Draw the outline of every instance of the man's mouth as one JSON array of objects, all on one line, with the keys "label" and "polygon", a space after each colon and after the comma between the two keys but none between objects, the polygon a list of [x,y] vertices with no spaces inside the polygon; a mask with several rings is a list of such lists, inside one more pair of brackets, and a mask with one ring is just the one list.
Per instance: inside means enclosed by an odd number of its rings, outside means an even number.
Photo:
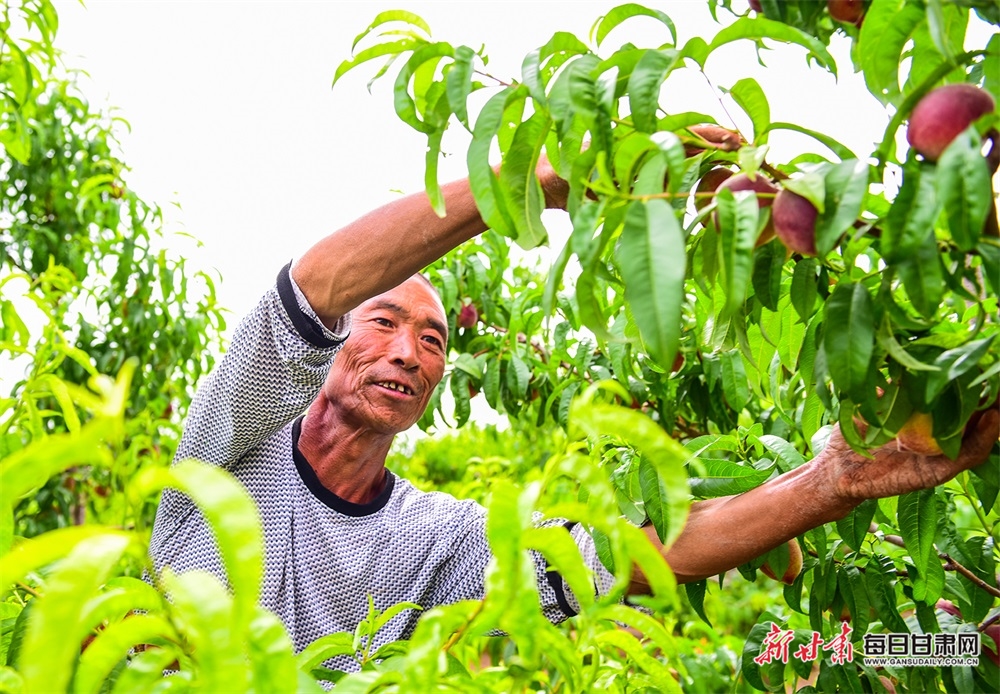
[{"label": "man's mouth", "polygon": [[376,382],[376,385],[408,395],[413,396],[414,392],[411,388],[399,383],[388,381]]}]

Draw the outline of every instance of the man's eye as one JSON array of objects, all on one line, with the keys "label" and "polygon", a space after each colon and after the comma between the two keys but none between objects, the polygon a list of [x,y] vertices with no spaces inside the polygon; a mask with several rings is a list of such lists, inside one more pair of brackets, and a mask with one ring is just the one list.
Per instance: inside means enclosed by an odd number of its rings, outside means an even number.
[{"label": "man's eye", "polygon": [[425,340],[438,347],[442,347],[443,344],[441,340],[434,336],[430,335],[424,337]]},{"label": "man's eye", "polygon": [[373,320],[378,324],[387,327],[392,327],[392,323],[388,318],[377,317]]}]

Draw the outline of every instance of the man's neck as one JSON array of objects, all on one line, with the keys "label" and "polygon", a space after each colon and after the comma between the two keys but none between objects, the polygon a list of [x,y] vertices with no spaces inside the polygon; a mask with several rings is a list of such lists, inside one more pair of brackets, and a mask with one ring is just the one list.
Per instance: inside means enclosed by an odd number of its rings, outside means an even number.
[{"label": "man's neck", "polygon": [[298,445],[299,451],[305,457],[323,486],[341,498],[352,503],[363,504],[371,502],[383,491],[385,483],[385,460],[394,437],[388,434],[358,428],[338,418],[334,409],[321,396],[312,406],[308,414],[303,420]]}]

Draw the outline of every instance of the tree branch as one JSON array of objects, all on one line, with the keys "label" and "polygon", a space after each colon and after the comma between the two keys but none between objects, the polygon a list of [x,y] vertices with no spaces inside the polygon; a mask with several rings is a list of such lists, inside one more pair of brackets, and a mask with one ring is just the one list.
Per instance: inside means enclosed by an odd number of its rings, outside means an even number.
[{"label": "tree branch", "polygon": [[951,558],[947,553],[939,553],[939,556],[946,562],[944,566],[944,570],[953,570],[965,577],[975,585],[996,598],[1000,598],[1000,590],[990,585],[971,572],[971,571]]},{"label": "tree branch", "polygon": [[[938,555],[945,563],[942,568],[949,571],[954,571],[965,577],[978,587],[996,598],[1000,598],[1000,590],[992,586],[981,579],[946,553],[938,552]],[[886,542],[900,547],[905,548],[905,544],[902,538],[896,535],[884,535],[883,538]],[[877,532],[877,526],[873,523],[868,530],[873,533]]]}]

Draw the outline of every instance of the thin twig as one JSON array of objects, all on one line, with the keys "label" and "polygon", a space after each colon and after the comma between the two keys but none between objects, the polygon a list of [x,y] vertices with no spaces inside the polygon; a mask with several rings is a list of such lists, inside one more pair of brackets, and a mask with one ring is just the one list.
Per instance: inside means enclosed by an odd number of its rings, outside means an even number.
[{"label": "thin twig", "polygon": [[22,582],[18,582],[17,585],[19,588],[27,592],[37,598],[41,597],[41,594],[39,592],[27,585]]},{"label": "thin twig", "polygon": [[977,629],[981,632],[985,631],[989,627],[1000,620],[1000,611],[981,623]]},{"label": "thin twig", "polygon": [[739,134],[742,139],[747,140],[741,133],[735,120],[726,107],[722,98],[718,95],[718,91],[707,75],[704,70],[700,70],[701,73],[709,86],[716,95],[718,101],[723,111],[729,119],[735,131]]},{"label": "thin twig", "polygon": [[448,652],[458,641],[475,619],[481,612],[485,602],[480,601],[476,608],[463,625],[457,630],[456,630],[445,644],[442,649],[444,652]]},{"label": "thin twig", "polygon": [[[1000,590],[988,584],[973,573],[946,553],[938,552],[938,556],[946,563],[943,566],[944,570],[955,571],[968,579],[975,585],[997,598],[1000,598]],[[895,535],[885,535],[883,539],[891,544],[904,548],[906,547],[902,537]],[[873,533],[877,531],[877,526],[873,523],[869,530]]]},{"label": "thin twig", "polygon": [[1000,598],[1000,590],[990,585],[971,572],[971,571],[953,559],[946,553],[940,553],[939,556],[946,562],[943,568],[946,570],[953,570],[965,577],[975,585],[996,598]]}]

